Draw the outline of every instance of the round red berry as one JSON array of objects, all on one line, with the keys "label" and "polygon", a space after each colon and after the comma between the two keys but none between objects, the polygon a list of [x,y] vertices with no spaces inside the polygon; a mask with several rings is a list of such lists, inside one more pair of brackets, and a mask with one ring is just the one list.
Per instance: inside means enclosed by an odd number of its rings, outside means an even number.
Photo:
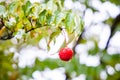
[{"label": "round red berry", "polygon": [[67,47],[64,47],[66,48],[62,48],[59,52],[59,55],[60,59],[64,61],[68,61],[72,58],[73,54],[73,50]]}]

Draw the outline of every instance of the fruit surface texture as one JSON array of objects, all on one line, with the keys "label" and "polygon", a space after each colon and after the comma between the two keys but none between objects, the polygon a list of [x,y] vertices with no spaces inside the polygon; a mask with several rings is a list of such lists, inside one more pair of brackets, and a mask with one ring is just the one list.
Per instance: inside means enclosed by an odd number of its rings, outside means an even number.
[{"label": "fruit surface texture", "polygon": [[70,61],[68,60],[72,59],[73,54],[73,50],[67,47],[63,48],[59,51],[59,58],[64,61]]}]

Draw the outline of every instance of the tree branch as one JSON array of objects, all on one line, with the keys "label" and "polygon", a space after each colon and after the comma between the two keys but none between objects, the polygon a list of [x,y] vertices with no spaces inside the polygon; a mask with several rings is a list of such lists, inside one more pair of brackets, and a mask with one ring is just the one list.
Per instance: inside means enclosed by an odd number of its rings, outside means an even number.
[{"label": "tree branch", "polygon": [[120,21],[120,13],[114,20],[114,21],[111,27],[111,33],[106,44],[105,49],[106,51],[107,49],[111,38],[114,34],[114,32],[117,26]]},{"label": "tree branch", "polygon": [[[0,31],[2,31],[1,33],[4,34],[3,36],[0,35],[0,40],[8,40],[12,38],[15,37],[13,36],[13,32],[8,28],[6,26],[4,26],[4,23],[2,18],[0,18]],[[31,32],[30,31],[34,30],[40,27],[33,28],[32,22],[30,17],[30,23],[31,23],[32,28],[30,30],[26,30],[25,33]],[[5,30],[5,33],[3,29],[7,29]],[[5,34],[6,33],[6,34]]]},{"label": "tree branch", "polygon": [[73,51],[75,55],[75,49],[78,44],[79,44],[80,40],[82,40],[82,36],[85,30],[84,28],[82,32],[79,36],[78,39],[75,44],[73,48]]},{"label": "tree branch", "polygon": [[0,18],[0,29],[2,29],[4,25],[3,20],[3,18]]}]

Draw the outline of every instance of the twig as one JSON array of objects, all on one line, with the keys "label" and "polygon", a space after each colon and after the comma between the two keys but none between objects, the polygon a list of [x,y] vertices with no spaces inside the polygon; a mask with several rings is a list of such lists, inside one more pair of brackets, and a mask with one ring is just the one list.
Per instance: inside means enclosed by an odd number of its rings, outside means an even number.
[{"label": "twig", "polygon": [[79,44],[80,40],[82,40],[82,36],[85,31],[85,30],[84,28],[82,32],[79,36],[78,39],[75,44],[73,48],[73,51],[75,55],[75,49],[78,44]]},{"label": "twig", "polygon": [[114,34],[114,32],[117,26],[120,21],[120,13],[115,19],[111,27],[111,33],[106,44],[105,49],[106,51],[107,49],[111,38]]},{"label": "twig", "polygon": [[37,28],[31,28],[31,29],[26,31],[26,33],[27,33],[40,27],[35,27]]}]

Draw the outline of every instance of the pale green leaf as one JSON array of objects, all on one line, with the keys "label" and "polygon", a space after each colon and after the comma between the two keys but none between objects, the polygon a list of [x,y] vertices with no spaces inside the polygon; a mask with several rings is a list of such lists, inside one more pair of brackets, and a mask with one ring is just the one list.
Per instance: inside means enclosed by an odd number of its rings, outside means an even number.
[{"label": "pale green leaf", "polygon": [[4,14],[5,12],[5,6],[0,5],[0,15]]},{"label": "pale green leaf", "polygon": [[53,32],[52,33],[50,36],[49,42],[51,42],[55,37],[56,39],[56,35],[57,37],[61,31],[59,29],[55,29],[57,30]]},{"label": "pale green leaf", "polygon": [[83,27],[84,23],[80,16],[76,15],[75,18],[75,27],[76,25],[75,32],[77,34],[81,34],[82,30],[83,32]]},{"label": "pale green leaf", "polygon": [[46,8],[52,12],[55,12],[57,9],[57,5],[52,1],[54,0],[49,0],[51,1],[48,1],[46,6],[48,7]]},{"label": "pale green leaf", "polygon": [[57,28],[59,24],[63,22],[61,21],[64,20],[66,16],[66,13],[60,12],[56,14],[55,23],[55,24]]},{"label": "pale green leaf", "polygon": [[65,25],[67,26],[65,26],[68,33],[72,33],[75,27],[75,23],[74,18],[75,17],[73,13],[71,12],[69,12],[66,17],[65,21]]},{"label": "pale green leaf", "polygon": [[15,14],[16,9],[17,10],[19,2],[15,1],[17,2],[13,2],[9,5],[8,10],[9,8],[9,13],[14,14]]}]

